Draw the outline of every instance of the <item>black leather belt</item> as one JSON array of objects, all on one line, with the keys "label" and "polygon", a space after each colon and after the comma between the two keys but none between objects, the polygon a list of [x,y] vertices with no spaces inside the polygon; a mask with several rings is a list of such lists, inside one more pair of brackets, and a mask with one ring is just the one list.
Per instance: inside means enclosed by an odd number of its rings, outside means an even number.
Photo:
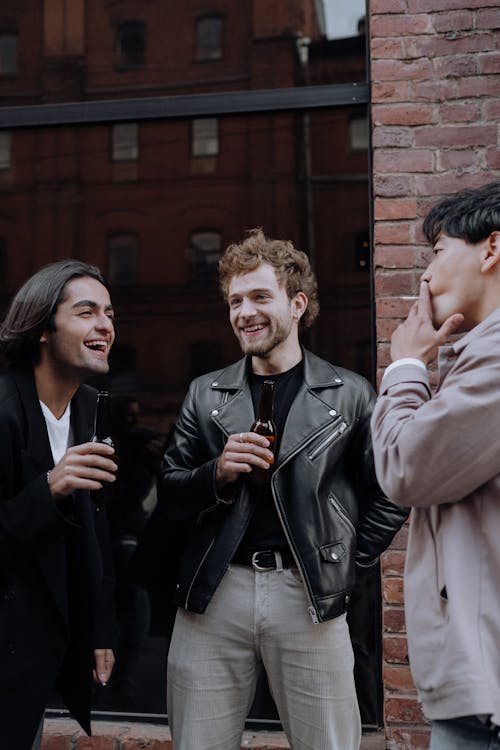
[{"label": "black leather belt", "polygon": [[296,567],[296,563],[290,551],[288,550],[267,550],[255,551],[238,549],[232,560],[232,563],[254,568],[253,569],[260,572],[283,569],[285,568]]}]

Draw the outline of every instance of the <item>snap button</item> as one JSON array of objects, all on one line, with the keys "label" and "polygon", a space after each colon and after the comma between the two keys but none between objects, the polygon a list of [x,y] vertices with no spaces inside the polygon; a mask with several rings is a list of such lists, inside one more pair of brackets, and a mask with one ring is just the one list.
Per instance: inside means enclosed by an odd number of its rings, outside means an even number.
[{"label": "snap button", "polygon": [[340,378],[336,378],[335,377],[334,382],[339,383],[343,382],[342,381]]},{"label": "snap button", "polygon": [[338,412],[334,409],[332,409],[329,411],[329,415],[331,416],[335,416],[337,413]]},{"label": "snap button", "polygon": [[214,381],[212,384],[213,388],[214,387],[218,386],[218,381]]},{"label": "snap button", "polygon": [[214,416],[218,415],[218,413],[219,413],[217,409],[215,409],[210,413]]},{"label": "snap button", "polygon": [[332,552],[331,555],[332,559],[336,561],[337,559],[338,561],[338,555],[334,552]]}]

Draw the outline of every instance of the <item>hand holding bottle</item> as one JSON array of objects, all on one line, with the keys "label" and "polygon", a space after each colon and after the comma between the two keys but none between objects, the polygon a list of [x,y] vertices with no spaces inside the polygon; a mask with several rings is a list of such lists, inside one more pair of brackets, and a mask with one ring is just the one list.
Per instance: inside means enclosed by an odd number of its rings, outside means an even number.
[{"label": "hand holding bottle", "polygon": [[222,453],[217,462],[216,475],[216,483],[219,488],[237,480],[241,474],[249,474],[256,467],[266,471],[275,458],[269,447],[271,442],[265,437],[252,432],[243,432],[236,434],[230,435]]}]

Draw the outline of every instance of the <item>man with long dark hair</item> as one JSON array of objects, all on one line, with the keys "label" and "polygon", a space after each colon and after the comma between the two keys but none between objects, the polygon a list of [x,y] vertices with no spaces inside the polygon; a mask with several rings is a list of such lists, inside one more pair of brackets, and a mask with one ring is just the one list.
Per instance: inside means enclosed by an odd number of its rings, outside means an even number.
[{"label": "man with long dark hair", "polygon": [[113,634],[111,556],[104,512],[92,504],[88,493],[115,479],[116,467],[110,446],[90,442],[96,401],[94,389],[81,384],[87,377],[108,372],[108,354],[114,339],[113,311],[104,279],[97,268],[77,261],[67,260],[50,264],[31,277],[17,293],[0,328],[0,351],[7,366],[0,378],[0,605],[0,734],[2,747],[12,750],[28,750],[39,745],[44,710],[49,693],[55,687],[78,722],[90,734],[90,703],[92,676],[102,684],[108,681],[114,661],[112,648]]}]

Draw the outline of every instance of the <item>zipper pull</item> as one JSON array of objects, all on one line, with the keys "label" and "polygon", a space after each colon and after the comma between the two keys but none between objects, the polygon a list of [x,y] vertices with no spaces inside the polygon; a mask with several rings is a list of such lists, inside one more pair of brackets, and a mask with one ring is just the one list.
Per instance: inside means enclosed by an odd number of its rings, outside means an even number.
[{"label": "zipper pull", "polygon": [[319,620],[316,612],[313,606],[309,606],[308,609],[309,614],[314,624],[319,624]]}]

